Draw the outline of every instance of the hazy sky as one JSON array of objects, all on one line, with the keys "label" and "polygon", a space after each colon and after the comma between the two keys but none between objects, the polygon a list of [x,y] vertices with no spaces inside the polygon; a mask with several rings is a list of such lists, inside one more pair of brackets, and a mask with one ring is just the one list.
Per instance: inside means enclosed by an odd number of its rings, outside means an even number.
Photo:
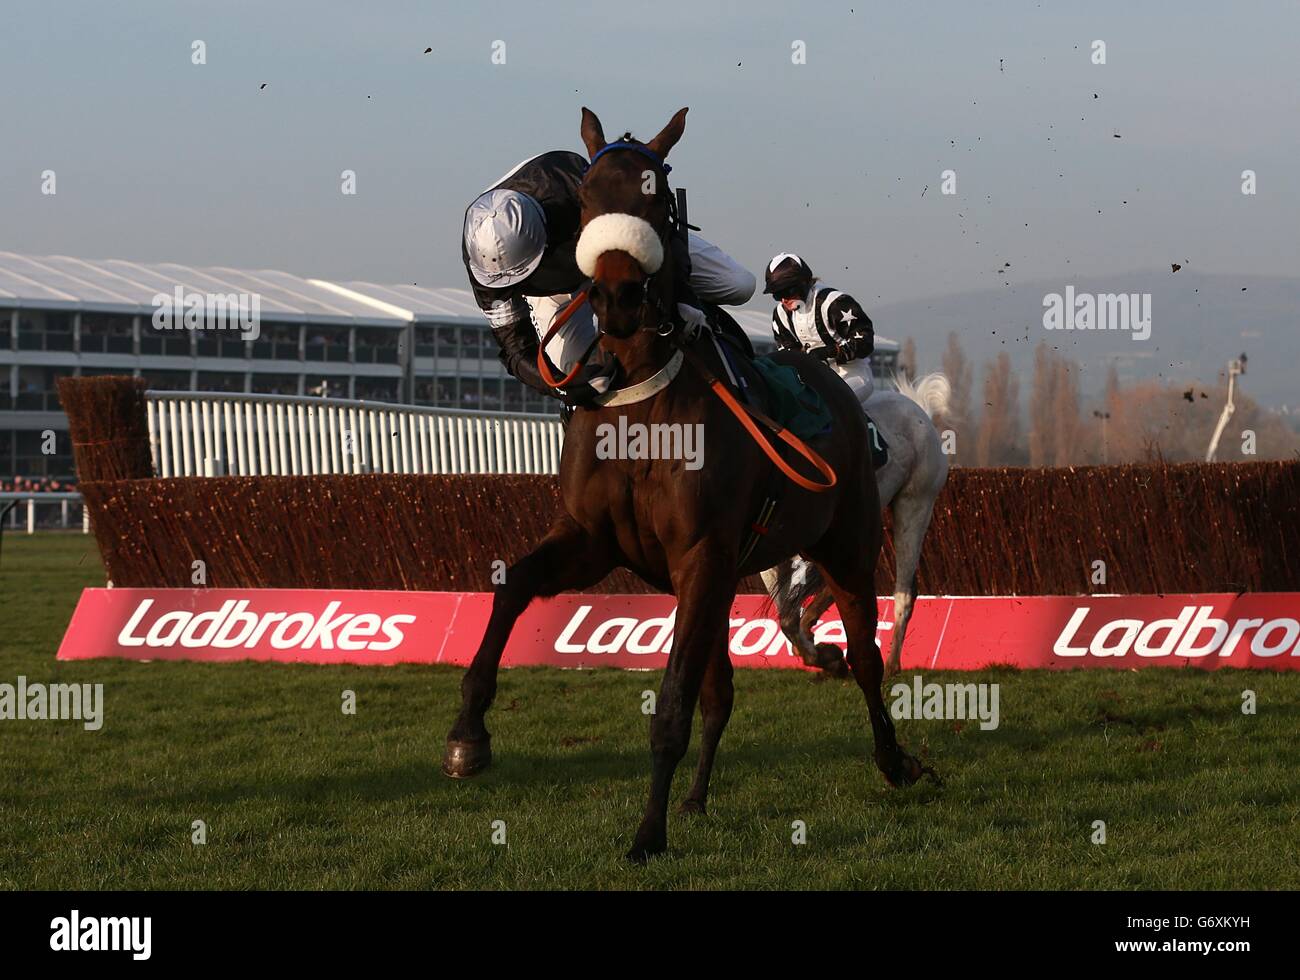
[{"label": "hazy sky", "polygon": [[[611,139],[626,129],[647,140],[684,104],[691,107],[684,139],[672,155],[673,181],[689,189],[692,219],[756,273],[777,250],[800,250],[826,278],[872,304],[999,284],[1004,261],[1016,280],[1115,273],[1188,260],[1196,271],[1296,275],[1300,220],[1299,11],[1295,3],[987,3],[737,2],[645,3],[429,2],[43,0],[4,5],[0,47],[0,250],[283,269],[306,275],[465,286],[459,251],[460,220],[467,201],[521,158],[553,148],[579,149],[579,106],[594,108]],[[357,171],[358,195],[340,194],[340,172]],[[945,168],[956,170],[957,195],[938,193]],[[1240,193],[1244,169],[1258,172],[1258,195]],[[40,174],[57,173],[57,196],[40,194]],[[195,39],[206,42],[207,65],[190,64]],[[1106,65],[1090,63],[1095,39],[1106,41]],[[806,65],[791,64],[794,40],[806,42]],[[505,64],[491,63],[496,40],[505,41]]]}]

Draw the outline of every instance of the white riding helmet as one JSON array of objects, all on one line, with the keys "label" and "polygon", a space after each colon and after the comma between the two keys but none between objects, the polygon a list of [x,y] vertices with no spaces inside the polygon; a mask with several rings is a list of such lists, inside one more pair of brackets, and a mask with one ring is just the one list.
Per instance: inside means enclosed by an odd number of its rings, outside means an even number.
[{"label": "white riding helmet", "polygon": [[513,285],[527,278],[539,265],[547,244],[546,223],[543,209],[534,198],[517,191],[496,189],[481,194],[469,207],[465,215],[464,240],[473,278],[485,287],[503,287]]}]

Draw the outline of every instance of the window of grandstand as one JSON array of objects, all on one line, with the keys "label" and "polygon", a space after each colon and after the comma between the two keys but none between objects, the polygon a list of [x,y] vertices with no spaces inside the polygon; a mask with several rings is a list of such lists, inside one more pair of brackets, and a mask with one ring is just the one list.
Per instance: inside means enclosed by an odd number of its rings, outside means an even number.
[{"label": "window of grandstand", "polygon": [[248,357],[246,344],[238,330],[200,330],[195,332],[196,355],[203,357],[243,358]]},{"label": "window of grandstand", "polygon": [[398,346],[401,336],[401,331],[391,329],[359,327],[356,331],[355,364],[383,363],[398,364]]},{"label": "window of grandstand", "polygon": [[436,337],[436,353],[439,358],[457,358],[460,352],[459,347],[459,328],[452,326],[438,326]]},{"label": "window of grandstand", "polygon": [[542,395],[527,388],[526,393],[527,411],[551,414],[557,411],[557,401]]},{"label": "window of grandstand", "polygon": [[303,394],[310,396],[329,398],[348,398],[349,379],[344,376],[321,377],[317,376],[305,376]]},{"label": "window of grandstand", "polygon": [[341,326],[320,327],[308,325],[305,329],[305,359],[309,361],[348,362],[349,357],[349,328]]},{"label": "window of grandstand", "polygon": [[502,410],[510,412],[522,412],[527,410],[525,396],[526,386],[516,383],[504,386]]},{"label": "window of grandstand", "polygon": [[256,359],[272,359],[282,361],[299,359],[298,339],[301,328],[298,324],[270,323],[263,322],[258,338],[251,342],[252,356]]},{"label": "window of grandstand", "polygon": [[197,389],[201,391],[226,392],[240,393],[245,391],[245,377],[243,373],[227,372],[207,372],[199,371],[197,378]]},{"label": "window of grandstand", "polygon": [[434,379],[435,405],[443,407],[455,407],[456,403],[459,378],[455,376],[441,376]]},{"label": "window of grandstand", "polygon": [[165,370],[142,370],[141,374],[148,390],[175,391],[184,391],[191,390],[191,373],[187,371]]},{"label": "window of grandstand", "polygon": [[38,351],[73,351],[73,314],[69,312],[34,310],[20,310],[18,314],[18,349]]},{"label": "window of grandstand", "polygon": [[504,407],[502,391],[502,379],[498,377],[490,377],[481,379],[481,394],[479,408],[490,411],[501,411]]},{"label": "window of grandstand", "polygon": [[27,366],[20,366],[18,372],[18,386],[12,400],[13,409],[20,411],[58,411],[62,409],[58,399],[56,381],[58,377],[71,376],[73,372],[72,367],[58,368]]},{"label": "window of grandstand", "polygon": [[146,315],[141,318],[140,354],[146,355],[191,356],[194,331],[183,327],[166,329],[154,327],[151,316]]},{"label": "window of grandstand", "polygon": [[421,357],[431,357],[435,355],[436,348],[437,328],[433,326],[416,325],[414,329],[415,335],[415,355]]},{"label": "window of grandstand", "polygon": [[80,332],[80,350],[84,353],[104,353],[133,354],[133,315],[86,312],[82,314]]},{"label": "window of grandstand", "polygon": [[362,400],[371,400],[391,402],[396,402],[398,398],[399,379],[395,378],[379,378],[357,377],[355,381],[355,398]]},{"label": "window of grandstand", "polygon": [[455,407],[466,409],[476,409],[481,407],[481,378],[471,377],[462,377],[461,382],[459,399]]},{"label": "window of grandstand", "polygon": [[18,430],[15,434],[15,444],[14,473],[30,477],[73,477],[75,472],[70,439],[66,431],[58,432],[55,441],[55,453],[48,455],[42,452],[44,440],[41,430]]},{"label": "window of grandstand", "polygon": [[255,393],[286,395],[299,395],[299,376],[290,374],[271,374],[253,373],[251,377],[251,390]]},{"label": "window of grandstand", "polygon": [[457,330],[456,343],[461,359],[472,359],[479,358],[496,360],[499,346],[488,328],[470,327],[462,327]]}]

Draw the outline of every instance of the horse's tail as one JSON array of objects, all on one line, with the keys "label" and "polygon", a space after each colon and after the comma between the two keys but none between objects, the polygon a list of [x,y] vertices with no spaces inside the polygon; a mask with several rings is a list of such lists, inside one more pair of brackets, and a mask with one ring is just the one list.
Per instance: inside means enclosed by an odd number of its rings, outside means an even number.
[{"label": "horse's tail", "polygon": [[951,392],[950,382],[943,373],[936,372],[924,376],[914,383],[903,375],[895,375],[894,380],[900,393],[915,403],[932,419],[939,415],[948,415]]}]

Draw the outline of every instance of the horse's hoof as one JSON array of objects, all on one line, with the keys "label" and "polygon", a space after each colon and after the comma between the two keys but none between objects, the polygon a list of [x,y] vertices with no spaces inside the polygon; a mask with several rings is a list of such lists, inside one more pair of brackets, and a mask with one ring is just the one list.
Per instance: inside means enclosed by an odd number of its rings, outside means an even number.
[{"label": "horse's hoof", "polygon": [[880,767],[882,772],[890,786],[896,788],[903,788],[911,786],[919,780],[925,769],[920,762],[904,750],[899,749],[897,756],[892,765]]},{"label": "horse's hoof", "polygon": [[464,741],[447,739],[442,765],[443,773],[452,778],[467,778],[477,774],[490,766],[492,759],[489,737],[478,741]]},{"label": "horse's hoof", "polygon": [[692,798],[688,798],[679,806],[679,813],[687,815],[707,815],[706,806],[704,801]]},{"label": "horse's hoof", "polygon": [[646,864],[650,858],[658,855],[666,851],[666,847],[654,847],[637,845],[630,849],[626,855],[626,859],[631,863],[641,865]]},{"label": "horse's hoof", "polygon": [[667,849],[666,835],[642,840],[639,835],[633,846],[626,854],[626,859],[630,862],[636,864],[644,864],[652,857],[664,853]]},{"label": "horse's hoof", "polygon": [[849,670],[842,650],[833,644],[825,643],[817,643],[815,648],[819,656],[816,665],[822,669],[827,675],[839,679],[843,679],[849,677]]}]

